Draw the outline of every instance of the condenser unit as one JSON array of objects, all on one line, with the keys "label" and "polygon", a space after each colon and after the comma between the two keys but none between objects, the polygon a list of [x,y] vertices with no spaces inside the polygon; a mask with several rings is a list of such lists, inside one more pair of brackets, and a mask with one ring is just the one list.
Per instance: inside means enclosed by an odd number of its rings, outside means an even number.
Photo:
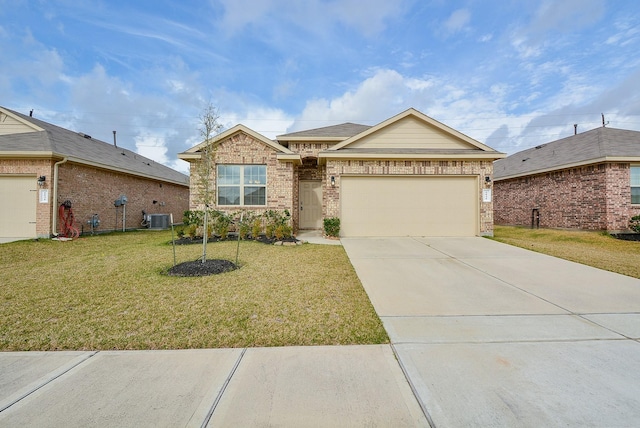
[{"label": "condenser unit", "polygon": [[170,226],[170,218],[169,214],[150,214],[149,217],[149,229],[168,229]]}]

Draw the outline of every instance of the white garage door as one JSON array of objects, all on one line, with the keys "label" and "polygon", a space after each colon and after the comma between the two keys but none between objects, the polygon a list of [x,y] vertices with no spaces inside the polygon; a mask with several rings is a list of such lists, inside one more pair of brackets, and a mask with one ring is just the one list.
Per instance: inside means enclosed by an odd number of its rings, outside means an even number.
[{"label": "white garage door", "polygon": [[36,177],[14,176],[0,176],[0,197],[3,202],[0,211],[0,242],[5,242],[20,239],[36,238],[36,215],[37,193],[37,184]]},{"label": "white garage door", "polygon": [[432,177],[396,177],[384,176],[350,177],[341,177],[341,236],[477,236],[479,223],[478,206],[478,186],[476,177],[456,177],[452,176]]}]

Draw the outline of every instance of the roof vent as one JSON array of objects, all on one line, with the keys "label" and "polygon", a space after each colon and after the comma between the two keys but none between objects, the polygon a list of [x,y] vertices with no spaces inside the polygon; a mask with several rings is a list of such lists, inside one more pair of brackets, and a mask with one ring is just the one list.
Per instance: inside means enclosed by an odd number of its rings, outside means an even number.
[{"label": "roof vent", "polygon": [[78,132],[78,136],[79,135],[84,138],[89,139],[93,138],[90,135],[82,133],[83,132]]}]

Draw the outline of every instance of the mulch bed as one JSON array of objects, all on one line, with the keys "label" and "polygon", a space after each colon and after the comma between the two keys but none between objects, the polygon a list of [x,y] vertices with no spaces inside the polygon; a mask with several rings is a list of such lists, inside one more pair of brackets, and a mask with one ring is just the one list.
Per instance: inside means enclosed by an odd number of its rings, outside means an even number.
[{"label": "mulch bed", "polygon": [[611,234],[614,238],[623,240],[632,241],[640,241],[640,233],[620,233],[618,234]]},{"label": "mulch bed", "polygon": [[[264,235],[260,235],[257,239],[249,238],[245,239],[249,241],[254,241],[270,245],[276,244],[278,242],[292,242],[294,243],[299,242],[295,237],[287,238],[279,240],[276,238],[269,238]],[[183,245],[202,244],[204,239],[198,238],[182,237],[175,240],[175,245]],[[238,237],[230,234],[227,238],[223,239],[217,236],[213,236],[208,239],[208,243],[228,241],[237,241]]]},{"label": "mulch bed", "polygon": [[238,269],[237,265],[230,261],[222,259],[212,259],[210,260],[206,260],[203,264],[202,260],[198,260],[181,263],[174,266],[167,271],[167,274],[171,276],[190,277],[206,276],[223,273]]}]

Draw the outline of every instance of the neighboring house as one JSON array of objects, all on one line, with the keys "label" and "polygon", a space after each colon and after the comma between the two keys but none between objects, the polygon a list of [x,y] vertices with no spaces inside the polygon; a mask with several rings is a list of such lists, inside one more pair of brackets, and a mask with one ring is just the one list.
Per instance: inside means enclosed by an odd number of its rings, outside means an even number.
[{"label": "neighboring house", "polygon": [[635,215],[640,215],[640,132],[602,127],[519,152],[494,163],[494,214],[496,224],[591,230],[606,230],[610,232],[618,232],[628,230],[629,219]]},{"label": "neighboring house", "polygon": [[493,206],[491,198],[493,161],[504,156],[487,146],[413,109],[408,110],[374,126],[368,126],[349,123],[281,135],[273,141],[242,125],[238,125],[177,156],[191,163],[191,209],[202,209],[198,196],[198,173],[202,150],[207,143],[216,145],[215,162],[210,178],[217,197],[215,209],[227,211],[247,210],[258,211],[273,209],[291,211],[294,229],[321,229],[325,218],[338,217],[341,221],[341,236],[464,236],[491,235],[493,231]]},{"label": "neighboring house", "polygon": [[[59,213],[60,206],[69,200],[75,219],[75,226],[80,232],[92,230],[89,222],[96,214],[100,221],[97,231],[129,229],[140,227],[143,209],[150,214],[173,214],[175,221],[181,221],[184,210],[188,209],[189,187],[189,177],[128,150],[94,139],[87,135],[71,131],[14,111],[0,107],[0,194],[4,205],[0,212],[0,242],[57,235],[61,224]],[[115,207],[115,201],[124,195],[128,198],[125,206]],[[65,220],[69,217],[67,210]]]}]

